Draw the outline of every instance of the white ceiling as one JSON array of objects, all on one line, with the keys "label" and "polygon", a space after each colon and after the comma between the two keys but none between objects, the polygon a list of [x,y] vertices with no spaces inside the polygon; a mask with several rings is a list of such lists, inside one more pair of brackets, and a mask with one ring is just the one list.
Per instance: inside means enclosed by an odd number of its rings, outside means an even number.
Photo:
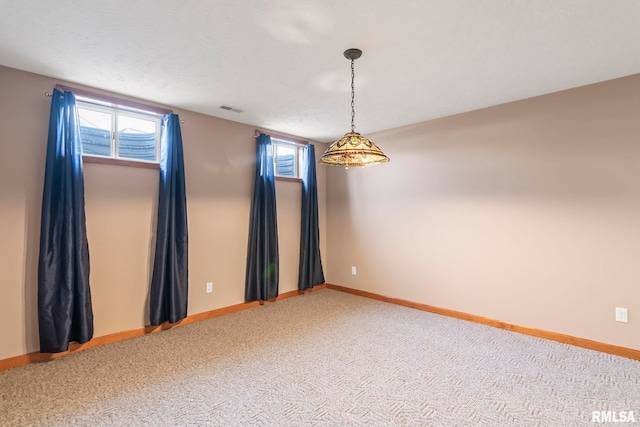
[{"label": "white ceiling", "polygon": [[[350,67],[341,52],[355,46],[365,52],[356,63],[356,130],[363,134],[633,74],[640,73],[640,0],[184,0],[99,0],[48,1],[42,0],[0,0],[0,64],[7,66],[325,142],[335,140],[350,129]],[[218,109],[223,104],[245,111],[238,114]]]}]

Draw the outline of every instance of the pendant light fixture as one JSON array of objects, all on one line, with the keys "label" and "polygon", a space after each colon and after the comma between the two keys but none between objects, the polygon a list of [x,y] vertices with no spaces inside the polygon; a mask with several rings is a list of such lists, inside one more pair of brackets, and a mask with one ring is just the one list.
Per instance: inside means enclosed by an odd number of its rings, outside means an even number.
[{"label": "pendant light fixture", "polygon": [[362,55],[362,50],[353,48],[345,51],[344,56],[351,61],[351,131],[335,142],[328,148],[319,160],[321,164],[336,166],[363,166],[388,162],[390,159],[373,143],[368,139],[355,131],[354,118],[355,118],[354,97],[354,61]]}]

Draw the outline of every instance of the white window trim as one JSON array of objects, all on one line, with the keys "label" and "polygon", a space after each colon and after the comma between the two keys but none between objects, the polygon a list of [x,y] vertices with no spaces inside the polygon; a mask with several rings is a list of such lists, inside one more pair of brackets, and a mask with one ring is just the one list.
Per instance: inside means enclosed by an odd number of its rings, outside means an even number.
[{"label": "white window trim", "polygon": [[[77,96],[77,107],[107,113],[111,115],[111,155],[107,156],[85,153],[83,151],[83,158],[92,158],[118,161],[119,162],[134,162],[137,164],[142,164],[159,165],[161,158],[161,144],[160,140],[161,126],[161,116],[153,112],[149,112],[121,106],[108,105],[97,100],[81,96]],[[119,114],[130,117],[153,121],[156,123],[155,144],[156,153],[154,161],[118,156],[118,150],[119,140],[117,128],[117,118]]]},{"label": "white window trim", "polygon": [[[272,137],[272,143],[274,146],[274,173],[276,177],[282,178],[297,179],[301,179],[300,167],[302,150],[303,145],[293,142],[278,138]],[[278,158],[277,153],[277,145],[290,147],[295,148],[295,152],[296,154],[294,164],[294,176],[278,175],[277,170],[277,162]]]}]

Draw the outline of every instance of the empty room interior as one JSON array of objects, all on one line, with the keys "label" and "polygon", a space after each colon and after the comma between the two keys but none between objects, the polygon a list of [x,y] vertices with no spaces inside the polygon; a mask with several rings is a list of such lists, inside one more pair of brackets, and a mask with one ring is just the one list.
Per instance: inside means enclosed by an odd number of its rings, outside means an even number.
[{"label": "empty room interior", "polygon": [[603,422],[640,422],[640,3],[633,1],[358,1],[317,0],[44,2],[28,1],[0,3],[0,425],[584,425]]}]

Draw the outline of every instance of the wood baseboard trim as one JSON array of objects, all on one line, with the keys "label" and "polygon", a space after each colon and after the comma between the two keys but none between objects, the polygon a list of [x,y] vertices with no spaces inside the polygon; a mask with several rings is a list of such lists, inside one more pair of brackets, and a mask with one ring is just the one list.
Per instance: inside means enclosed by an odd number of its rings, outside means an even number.
[{"label": "wood baseboard trim", "polygon": [[326,288],[403,306],[472,322],[533,336],[558,342],[636,360],[640,360],[640,350],[633,349],[600,342],[550,331],[517,325],[493,319],[448,309],[423,304],[401,299],[388,297],[373,293],[331,284],[326,284]]},{"label": "wood baseboard trim", "polygon": [[[69,350],[61,353],[46,353],[34,352],[5,359],[0,360],[0,371],[9,369],[29,364],[50,360],[70,354],[116,342],[132,338],[162,331],[204,320],[240,311],[259,306],[260,302],[254,301],[252,302],[238,304],[191,315],[177,323],[171,324],[167,322],[157,326],[153,326],[149,325],[142,328],[119,332],[114,333],[94,338],[88,342],[83,344],[73,343],[69,344]],[[283,293],[272,301],[277,301],[289,298],[313,291],[326,288],[327,284],[322,284],[304,292],[294,291]]]}]

